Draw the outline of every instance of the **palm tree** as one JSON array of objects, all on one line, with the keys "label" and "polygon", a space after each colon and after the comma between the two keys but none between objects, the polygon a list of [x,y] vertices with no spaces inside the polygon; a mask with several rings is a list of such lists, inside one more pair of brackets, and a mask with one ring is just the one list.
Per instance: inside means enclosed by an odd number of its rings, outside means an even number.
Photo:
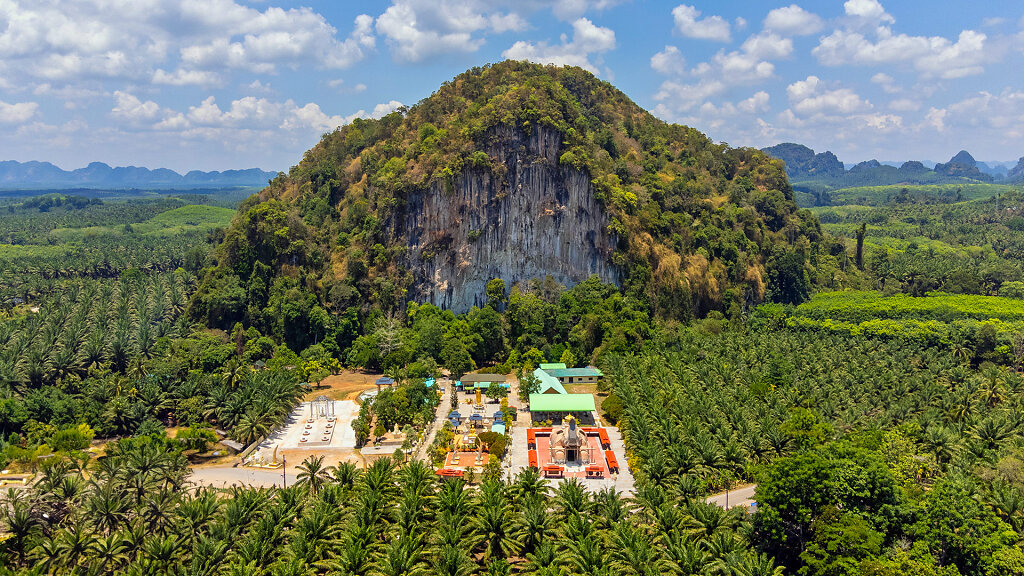
[{"label": "palm tree", "polygon": [[438,576],[470,576],[476,569],[476,565],[464,551],[452,545],[445,545],[437,552],[435,561],[432,566],[433,572]]},{"label": "palm tree", "polygon": [[249,444],[269,434],[272,428],[272,417],[264,413],[256,413],[253,409],[242,415],[237,424],[232,431],[232,436],[244,444]]},{"label": "palm tree", "polygon": [[7,531],[10,535],[5,546],[18,558],[18,564],[24,564],[26,554],[30,550],[26,548],[33,536],[42,529],[39,519],[33,513],[31,504],[26,500],[18,497],[18,492],[11,488],[6,503],[3,507],[4,519]]},{"label": "palm tree", "polygon": [[232,389],[239,387],[241,383],[245,381],[248,375],[249,371],[248,367],[237,358],[231,357],[224,365],[220,373],[220,377],[221,381],[227,388]]},{"label": "palm tree", "polygon": [[533,553],[529,553],[525,555],[526,561],[525,566],[529,573],[545,576],[563,576],[567,571],[563,565],[563,559],[557,553],[553,542],[549,541],[543,541]]},{"label": "palm tree", "polygon": [[129,511],[127,502],[122,492],[115,489],[108,481],[101,484],[94,483],[92,492],[86,503],[86,513],[97,530],[102,533],[108,535],[116,531],[125,520]]},{"label": "palm tree", "polygon": [[103,537],[97,538],[93,541],[89,554],[93,558],[92,569],[106,573],[117,572],[127,561],[128,557],[125,551],[125,543],[122,537],[116,533],[110,533]]},{"label": "palm tree", "polygon": [[963,364],[967,363],[973,354],[968,344],[963,336],[959,336],[950,343],[950,352],[953,359]]},{"label": "palm tree", "polygon": [[952,435],[949,430],[939,425],[933,425],[926,429],[924,435],[923,443],[934,455],[938,464],[943,466],[952,459],[955,442]]},{"label": "palm tree", "polygon": [[620,492],[616,491],[614,487],[604,488],[594,495],[594,513],[596,517],[596,523],[600,529],[608,529],[626,517],[627,513],[627,504]]},{"label": "palm tree", "polygon": [[773,560],[766,554],[753,553],[746,556],[743,562],[735,567],[736,576],[783,576],[785,573],[783,568],[775,565]]},{"label": "palm tree", "polygon": [[675,574],[690,575],[707,574],[714,562],[712,558],[698,540],[688,537],[680,530],[670,530],[661,534],[661,542],[664,547],[669,566],[673,567]]},{"label": "palm tree", "polygon": [[328,470],[323,466],[324,456],[309,456],[296,468],[300,471],[297,476],[297,485],[306,486],[311,494],[316,495],[327,481],[330,477]]},{"label": "palm tree", "polygon": [[584,486],[576,478],[574,478],[564,481],[558,486],[554,496],[554,503],[556,508],[559,512],[559,517],[563,521],[574,515],[579,515],[586,514],[589,510],[591,505],[588,494]]},{"label": "palm tree", "polygon": [[981,388],[981,395],[985,404],[991,408],[1005,400],[1005,388],[1003,384],[1003,377],[1005,369],[990,363],[986,363],[981,367],[980,374],[983,379],[983,384]]},{"label": "palm tree", "polygon": [[328,560],[318,563],[317,566],[324,568],[333,573],[359,575],[366,574],[369,569],[374,550],[375,527],[355,525],[350,527],[342,539],[340,546],[334,546],[333,557]]},{"label": "palm tree", "polygon": [[518,506],[525,500],[530,500],[546,496],[548,491],[548,481],[540,475],[540,472],[536,469],[527,467],[520,471],[517,475],[514,482],[510,488],[514,504]]},{"label": "palm tree", "polygon": [[76,522],[69,527],[61,531],[57,537],[56,550],[60,555],[63,566],[70,568],[75,568],[81,565],[85,555],[91,550],[95,537],[87,528],[84,523]]},{"label": "palm tree", "polygon": [[626,522],[621,522],[615,526],[612,536],[612,543],[610,555],[610,566],[615,569],[618,574],[633,576],[656,576],[665,573],[665,563],[654,547],[650,539],[643,533]]},{"label": "palm tree", "polygon": [[568,562],[576,572],[582,575],[590,575],[594,576],[608,574],[608,568],[600,539],[597,535],[592,534],[576,540],[571,540],[566,543],[567,552],[566,556]]},{"label": "palm tree", "polygon": [[554,536],[555,532],[552,521],[547,512],[544,502],[538,498],[527,501],[520,514],[516,517],[512,533],[524,553],[532,553],[544,542]]},{"label": "palm tree", "polygon": [[411,535],[404,535],[400,538],[395,539],[384,547],[382,556],[370,574],[374,576],[420,576],[428,573],[422,563],[422,546],[419,537]]},{"label": "palm tree", "polygon": [[339,462],[336,466],[330,467],[326,470],[330,473],[334,482],[341,486],[352,488],[355,484],[359,477],[360,471],[353,462]]},{"label": "palm tree", "polygon": [[973,430],[972,436],[979,441],[984,448],[988,450],[997,450],[1012,433],[1001,419],[990,415],[980,422]]},{"label": "palm tree", "polygon": [[470,522],[477,534],[486,544],[484,558],[504,558],[517,552],[519,548],[518,543],[513,537],[512,518],[510,507],[506,504],[489,503],[482,506]]}]

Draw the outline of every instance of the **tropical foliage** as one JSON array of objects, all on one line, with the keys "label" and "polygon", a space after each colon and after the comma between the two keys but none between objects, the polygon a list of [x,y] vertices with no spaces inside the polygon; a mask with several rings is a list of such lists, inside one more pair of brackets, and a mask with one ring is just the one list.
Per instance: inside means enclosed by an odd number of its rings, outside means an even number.
[{"label": "tropical foliage", "polygon": [[10,493],[2,510],[11,535],[3,542],[1,570],[13,574],[221,574],[274,575],[337,574],[407,576],[429,574],[463,576],[474,574],[635,574],[648,576],[707,574],[773,576],[781,573],[769,558],[749,548],[750,518],[654,487],[632,501],[613,491],[588,492],[577,480],[551,487],[533,471],[525,471],[512,482],[488,481],[475,488],[458,481],[438,482],[430,467],[417,461],[398,468],[388,459],[378,460],[363,472],[346,463],[328,467],[317,457],[302,463],[299,482],[287,489],[185,490],[185,461],[174,444],[148,437],[119,443],[109,455],[83,469],[64,465],[49,467],[31,490]]}]

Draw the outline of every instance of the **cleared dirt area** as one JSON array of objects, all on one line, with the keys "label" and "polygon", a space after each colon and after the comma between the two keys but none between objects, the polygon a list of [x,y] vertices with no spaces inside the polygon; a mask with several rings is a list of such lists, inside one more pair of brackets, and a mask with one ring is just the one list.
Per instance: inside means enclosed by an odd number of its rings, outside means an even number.
[{"label": "cleared dirt area", "polygon": [[305,395],[304,400],[310,401],[321,395],[325,395],[333,400],[355,400],[361,392],[368,390],[376,390],[375,381],[383,375],[378,373],[350,371],[346,370],[336,375],[329,376],[322,381],[319,386]]}]

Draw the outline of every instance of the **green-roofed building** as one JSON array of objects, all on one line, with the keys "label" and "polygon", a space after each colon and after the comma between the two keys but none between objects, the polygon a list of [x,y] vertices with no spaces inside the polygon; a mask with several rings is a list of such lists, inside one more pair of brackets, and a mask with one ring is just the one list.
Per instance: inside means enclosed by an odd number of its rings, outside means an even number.
[{"label": "green-roofed building", "polygon": [[546,371],[548,370],[565,369],[567,368],[566,364],[561,362],[557,363],[540,363],[539,368]]},{"label": "green-roofed building", "polygon": [[604,375],[600,370],[593,366],[589,366],[584,368],[562,368],[545,370],[546,373],[555,378],[562,384],[596,383]]},{"label": "green-roofed building", "polygon": [[589,394],[530,394],[530,412],[590,412],[595,411],[596,407],[593,395]]},{"label": "green-roofed building", "polygon": [[567,416],[571,414],[582,422],[593,422],[593,414],[596,409],[594,398],[592,394],[530,394],[530,410],[532,419],[537,422],[543,421],[560,422]]},{"label": "green-roofed building", "polygon": [[556,378],[552,376],[547,372],[539,368],[533,372],[534,377],[538,379],[540,383],[538,394],[566,394],[567,392],[561,382]]}]

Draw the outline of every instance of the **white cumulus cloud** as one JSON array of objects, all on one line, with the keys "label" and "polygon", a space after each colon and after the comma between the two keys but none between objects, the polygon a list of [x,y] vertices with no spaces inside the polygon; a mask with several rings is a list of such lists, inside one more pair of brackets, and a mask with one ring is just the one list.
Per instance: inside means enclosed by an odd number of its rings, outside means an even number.
[{"label": "white cumulus cloud", "polygon": [[684,36],[691,38],[727,42],[731,40],[730,24],[718,15],[714,15],[699,19],[702,13],[693,6],[683,4],[676,7],[672,10],[676,30]]},{"label": "white cumulus cloud", "polygon": [[112,110],[112,114],[117,117],[133,122],[154,119],[160,112],[160,107],[156,102],[150,101],[143,102],[137,97],[132,94],[121,91],[114,91],[115,105]]},{"label": "white cumulus cloud", "polygon": [[9,103],[0,101],[0,123],[7,124],[21,124],[26,122],[36,115],[38,104],[34,102]]},{"label": "white cumulus cloud", "polygon": [[157,84],[180,85],[212,85],[220,82],[212,72],[223,68],[273,73],[280,66],[293,67],[306,64],[327,68],[345,68],[362,59],[375,45],[372,18],[364,14],[356,18],[350,35],[343,38],[324,16],[308,8],[284,9],[272,6],[261,10],[230,0],[150,0],[130,2],[125,0],[83,0],[75,2],[56,0],[1,0],[0,5],[0,50],[9,73],[23,81],[62,82],[70,83],[104,79],[147,80]]},{"label": "white cumulus cloud", "polygon": [[178,86],[192,85],[203,86],[208,86],[219,85],[221,82],[220,76],[213,72],[202,70],[187,70],[179,68],[173,72],[167,72],[162,69],[157,69],[154,74],[152,80],[153,84],[160,84]]},{"label": "white cumulus cloud", "polygon": [[844,11],[846,15],[875,23],[880,22],[885,22],[890,23],[894,22],[894,18],[886,12],[878,0],[847,0],[844,4]]},{"label": "white cumulus cloud", "polygon": [[794,36],[815,34],[823,28],[824,22],[817,14],[807,11],[795,4],[771,10],[764,21],[764,28],[769,31],[784,35]]},{"label": "white cumulus cloud", "polygon": [[761,33],[750,37],[744,42],[741,48],[744,52],[753,58],[758,59],[778,59],[785,58],[791,55],[793,51],[793,44],[792,39],[782,37],[774,33]]},{"label": "white cumulus cloud", "polygon": [[846,26],[836,29],[822,38],[812,52],[819,62],[827,66],[902,64],[911,66],[924,77],[950,79],[982,73],[989,58],[986,34],[972,30],[961,30],[956,41],[940,36],[916,36],[893,32],[892,24],[896,21],[884,9],[877,0],[848,0],[844,5],[845,12],[851,19]]},{"label": "white cumulus cloud", "polygon": [[573,22],[573,35],[571,41],[563,35],[561,44],[551,45],[545,42],[532,43],[524,41],[518,41],[502,53],[503,57],[515,60],[526,60],[544,64],[567,65],[578,66],[597,74],[597,69],[590,59],[591,55],[600,54],[614,49],[616,45],[615,32],[609,28],[596,26],[589,19],[581,18]]},{"label": "white cumulus cloud", "polygon": [[786,89],[792,109],[795,113],[805,116],[819,114],[835,114],[848,115],[866,111],[873,108],[869,101],[863,99],[852,90],[848,88],[826,89],[818,77],[812,75],[803,80],[792,83]]},{"label": "white cumulus cloud", "polygon": [[650,62],[651,68],[662,75],[673,76],[680,76],[684,74],[686,65],[685,58],[676,46],[667,45],[664,49],[651,57]]}]

